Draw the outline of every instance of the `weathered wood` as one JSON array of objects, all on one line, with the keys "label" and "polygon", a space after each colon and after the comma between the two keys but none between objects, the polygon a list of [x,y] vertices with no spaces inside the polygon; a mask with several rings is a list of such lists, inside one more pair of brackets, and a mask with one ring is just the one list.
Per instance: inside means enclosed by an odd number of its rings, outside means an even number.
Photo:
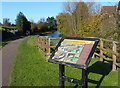
[{"label": "weathered wood", "polygon": [[50,42],[50,38],[48,38],[48,52],[50,55],[50,48],[49,48],[51,40]]},{"label": "weathered wood", "polygon": [[100,54],[99,54],[95,52],[94,54],[100,57]]},{"label": "weathered wood", "polygon": [[58,38],[51,38],[51,40],[58,40],[62,38],[60,37]]},{"label": "weathered wood", "polygon": [[57,46],[49,46],[49,48],[55,48]]},{"label": "weathered wood", "polygon": [[103,46],[103,42],[104,41],[100,40],[100,61],[103,61],[103,49],[102,51]]},{"label": "weathered wood", "polygon": [[114,64],[118,67],[120,68],[120,63],[112,63]]},{"label": "weathered wood", "polygon": [[[114,63],[116,63],[116,55],[114,54],[112,54],[113,62]],[[113,51],[116,52],[116,44],[113,40]],[[116,70],[116,66],[117,65],[113,64],[113,66],[112,70],[115,71]]]},{"label": "weathered wood", "polygon": [[107,58],[104,56],[103,55],[103,59],[107,61],[113,61],[113,59],[109,58]]},{"label": "weathered wood", "polygon": [[[109,61],[113,61],[113,59],[109,58],[104,57],[106,56],[101,56],[103,59]],[[97,53],[93,53],[96,55],[100,57],[100,55]]]},{"label": "weathered wood", "polygon": [[116,52],[115,51],[103,48],[101,48],[102,50],[115,55],[117,56],[120,55]]},{"label": "weathered wood", "polygon": [[[101,40],[109,42],[114,42],[112,41],[114,40],[111,40],[100,38]],[[116,43],[120,43],[120,42],[116,41],[113,41]]]}]

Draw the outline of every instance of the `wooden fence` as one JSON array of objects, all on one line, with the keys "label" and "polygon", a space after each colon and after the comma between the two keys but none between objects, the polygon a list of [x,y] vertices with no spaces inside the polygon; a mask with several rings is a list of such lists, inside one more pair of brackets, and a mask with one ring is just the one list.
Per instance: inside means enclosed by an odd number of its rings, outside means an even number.
[{"label": "wooden fence", "polygon": [[[120,67],[120,64],[117,63],[117,58],[119,58],[118,48],[118,44],[120,44],[120,43],[112,40],[102,39],[100,39],[100,41],[97,47],[98,50],[99,48],[100,52],[98,52],[100,53],[96,52],[93,54],[96,55],[100,57],[100,61],[104,61],[103,62],[105,61],[114,63],[112,65],[112,70],[114,71],[118,68],[116,67]],[[109,57],[105,55],[107,54],[106,53],[110,55]]]},{"label": "wooden fence", "polygon": [[[120,44],[120,43],[115,41],[103,39],[100,39],[100,41],[97,47],[98,51],[95,52],[93,56],[93,57],[96,56],[100,57],[100,61],[104,61],[102,62],[107,61],[107,62],[111,61],[113,63],[112,66],[112,70],[114,71],[118,68],[116,67],[120,67],[120,64],[117,63],[117,58],[119,57],[119,53],[117,51],[117,45]],[[47,61],[50,54],[51,54],[51,50],[55,48],[57,43],[55,44],[53,44],[54,39],[55,40],[59,40],[62,38],[58,37],[60,38],[53,38],[46,36],[39,36],[38,40],[38,44],[39,50],[43,50],[41,51],[45,52],[46,58]],[[106,56],[106,53],[110,55],[110,57]],[[109,45],[109,49],[108,47]]]},{"label": "wooden fence", "polygon": [[51,50],[55,50],[53,49],[55,48],[57,43],[53,45],[52,42],[52,40],[60,40],[62,38],[53,38],[46,36],[39,36],[38,41],[38,45],[39,51],[45,52],[46,60],[48,60],[50,53],[51,55]]}]

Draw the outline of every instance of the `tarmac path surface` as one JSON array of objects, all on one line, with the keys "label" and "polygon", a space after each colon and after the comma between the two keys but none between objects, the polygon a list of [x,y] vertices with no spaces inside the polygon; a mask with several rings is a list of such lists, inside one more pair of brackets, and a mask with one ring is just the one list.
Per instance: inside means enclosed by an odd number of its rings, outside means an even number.
[{"label": "tarmac path surface", "polygon": [[[2,84],[2,86],[8,86],[10,75],[14,60],[15,57],[17,53],[17,50],[20,44],[24,39],[29,38],[27,37],[19,39],[18,39],[11,42],[3,47],[0,51],[0,57],[2,57],[2,63],[1,62],[0,60],[0,66],[2,64],[2,72],[0,72],[0,84]],[[2,83],[1,81],[2,78]]]}]

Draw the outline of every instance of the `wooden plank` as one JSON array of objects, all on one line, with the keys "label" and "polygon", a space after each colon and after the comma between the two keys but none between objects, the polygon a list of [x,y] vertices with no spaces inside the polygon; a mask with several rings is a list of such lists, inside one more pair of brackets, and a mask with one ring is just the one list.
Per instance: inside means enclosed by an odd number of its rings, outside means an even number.
[{"label": "wooden plank", "polygon": [[[102,58],[105,60],[109,61],[113,61],[113,59],[111,58],[106,58],[103,54]],[[95,55],[100,56],[98,53],[94,53]]]},{"label": "wooden plank", "polygon": [[[116,55],[112,54],[113,62],[113,63],[116,63]],[[113,44],[113,51],[116,52],[116,45],[114,41]],[[116,66],[117,65],[113,64],[113,66],[112,70],[115,71],[116,71]]]},{"label": "wooden plank", "polygon": [[120,63],[113,63],[118,67],[120,67]]},{"label": "wooden plank", "polygon": [[106,52],[113,54],[117,56],[120,55],[116,52],[108,49],[102,48],[100,48],[104,51],[108,51]]},{"label": "wooden plank", "polygon": [[55,48],[57,46],[48,46],[51,48]]},{"label": "wooden plank", "polygon": [[52,40],[58,40],[62,38],[60,38],[49,38]]},{"label": "wooden plank", "polygon": [[120,43],[120,42],[111,40],[100,38],[101,40],[109,42]]},{"label": "wooden plank", "polygon": [[109,58],[107,58],[103,56],[103,59],[107,61],[113,61],[113,59]]},{"label": "wooden plank", "polygon": [[103,42],[104,41],[100,40],[100,61],[103,61],[103,49],[102,51],[103,46]]},{"label": "wooden plank", "polygon": [[100,54],[96,53],[94,53],[95,55],[100,56]]}]

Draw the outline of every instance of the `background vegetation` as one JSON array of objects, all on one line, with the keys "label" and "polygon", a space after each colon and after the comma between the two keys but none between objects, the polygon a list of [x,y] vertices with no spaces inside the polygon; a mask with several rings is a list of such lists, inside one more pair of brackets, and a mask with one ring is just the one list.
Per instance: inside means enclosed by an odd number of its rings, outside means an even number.
[{"label": "background vegetation", "polygon": [[85,2],[82,1],[78,2],[65,2],[64,5],[64,12],[60,13],[56,18],[57,18],[58,28],[59,31],[63,33],[67,36],[71,36],[86,37],[96,37],[108,39],[117,40],[119,33],[118,35],[117,29],[118,31],[117,22],[117,18],[118,20],[117,13],[118,13],[114,7],[113,5],[113,8],[114,10],[109,11],[109,8],[107,14],[102,7],[101,8],[100,4],[95,3],[97,2]]},{"label": "background vegetation", "polygon": [[103,5],[102,7],[99,3],[93,2],[85,2],[81,0],[80,1],[80,2],[65,2],[63,3],[63,7],[64,11],[57,15],[56,18],[52,17],[44,18],[40,18],[40,19],[36,24],[33,20],[29,21],[25,15],[21,12],[19,12],[17,16],[16,22],[17,23],[13,24],[10,23],[8,18],[5,18],[3,24],[0,23],[1,26],[2,24],[2,28],[0,28],[1,29],[12,29],[14,28],[18,30],[23,32],[25,35],[27,30],[27,33],[29,30],[30,34],[41,34],[42,32],[46,32],[50,31],[57,30],[62,33],[64,33],[64,36],[87,37],[96,37],[108,39],[113,40],[117,40],[118,42],[119,32],[119,18],[118,9],[116,12],[116,10],[118,3],[116,6],[112,6],[112,2],[111,4],[112,8],[116,7],[115,8],[114,10],[109,10],[109,8],[107,14],[104,10]]}]

